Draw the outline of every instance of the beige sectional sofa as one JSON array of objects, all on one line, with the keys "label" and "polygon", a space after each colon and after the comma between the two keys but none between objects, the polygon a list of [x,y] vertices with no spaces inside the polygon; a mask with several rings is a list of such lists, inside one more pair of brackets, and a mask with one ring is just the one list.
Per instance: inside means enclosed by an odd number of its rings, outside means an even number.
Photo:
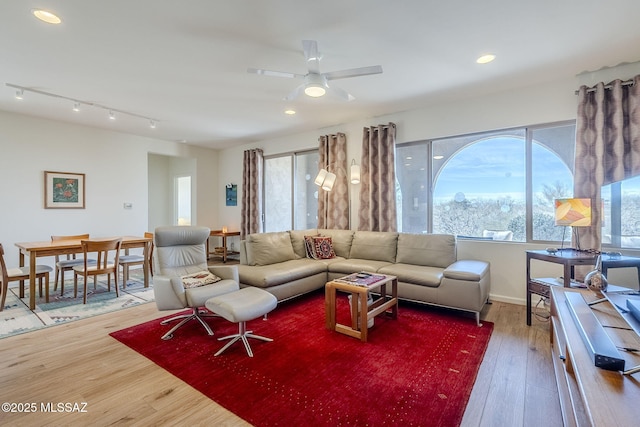
[{"label": "beige sectional sofa", "polygon": [[[449,235],[314,229],[310,230],[293,230],[284,232],[251,234],[241,241],[239,275],[241,287],[253,286],[268,290],[281,301],[322,288],[328,281],[359,271],[375,272],[397,276],[399,298],[407,300],[473,312],[479,325],[479,314],[489,297],[490,285],[490,267],[487,262],[476,260],[457,260],[455,236]],[[305,246],[305,236],[330,236],[335,257],[327,259],[309,259]]]}]

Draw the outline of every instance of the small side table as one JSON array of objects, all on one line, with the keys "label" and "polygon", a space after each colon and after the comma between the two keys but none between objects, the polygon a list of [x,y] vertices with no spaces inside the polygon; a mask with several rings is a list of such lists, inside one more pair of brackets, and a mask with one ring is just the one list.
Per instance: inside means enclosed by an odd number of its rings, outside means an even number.
[{"label": "small side table", "polygon": [[[210,230],[210,237],[221,237],[223,250],[222,254],[213,253],[214,255],[221,256],[223,263],[227,263],[227,258],[229,254],[235,254],[235,252],[228,251],[227,246],[227,237],[234,236],[240,236],[240,231],[232,232],[224,232],[221,230]],[[212,254],[209,249],[209,239],[207,239],[206,245],[207,259]]]},{"label": "small side table", "polygon": [[[359,338],[362,342],[366,342],[368,337],[368,320],[380,314],[390,310],[390,314],[393,319],[397,319],[398,308],[397,285],[397,276],[383,275],[384,279],[367,286],[353,284],[336,280],[328,282],[325,287],[326,328],[352,337]],[[344,325],[336,323],[336,291],[338,290],[352,294],[351,315],[351,326]],[[369,291],[380,287],[380,297],[371,305],[367,308],[367,295]],[[387,283],[391,283],[392,287],[390,297],[386,292],[386,287]],[[358,307],[360,307],[359,313],[358,317]]]},{"label": "small side table", "polygon": [[638,280],[640,286],[640,258],[627,256],[622,256],[611,258],[607,255],[603,253],[602,256],[602,272],[607,278],[607,269],[612,268],[635,267],[637,270]]},{"label": "small side table", "polygon": [[[536,294],[545,297],[550,297],[550,286],[563,286],[566,288],[571,287],[571,280],[574,279],[574,267],[577,265],[594,265],[597,258],[595,254],[587,252],[583,252],[571,249],[565,249],[552,254],[545,250],[527,250],[526,253],[527,258],[526,263],[526,284],[527,288],[526,293],[526,302],[527,308],[526,319],[527,325],[531,325],[531,312],[532,308],[531,295]],[[559,282],[556,278],[531,278],[531,260],[534,259],[563,265],[563,281]]]}]

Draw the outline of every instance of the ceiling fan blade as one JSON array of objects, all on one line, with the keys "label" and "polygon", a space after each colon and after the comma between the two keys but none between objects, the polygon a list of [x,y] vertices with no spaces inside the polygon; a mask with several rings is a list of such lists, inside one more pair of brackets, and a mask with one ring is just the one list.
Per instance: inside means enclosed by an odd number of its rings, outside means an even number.
[{"label": "ceiling fan blade", "polygon": [[317,42],[313,40],[303,40],[302,42],[305,58],[307,62],[309,72],[314,73],[319,73],[319,62],[320,58],[317,46]]},{"label": "ceiling fan blade", "polygon": [[341,79],[366,75],[379,74],[383,72],[382,68],[379,64],[375,66],[363,67],[357,68],[324,73],[323,74],[327,80],[332,80]]},{"label": "ceiling fan blade", "polygon": [[347,101],[352,101],[356,98],[344,90],[340,88],[327,85],[330,91],[331,91],[338,96],[343,99]]},{"label": "ceiling fan blade", "polygon": [[304,77],[304,75],[294,73],[277,71],[267,70],[262,69],[248,68],[246,72],[256,74],[276,77],[293,78]]},{"label": "ceiling fan blade", "polygon": [[299,85],[296,89],[283,98],[283,100],[287,101],[291,101],[295,99],[299,96],[305,85],[303,84],[301,85]]}]

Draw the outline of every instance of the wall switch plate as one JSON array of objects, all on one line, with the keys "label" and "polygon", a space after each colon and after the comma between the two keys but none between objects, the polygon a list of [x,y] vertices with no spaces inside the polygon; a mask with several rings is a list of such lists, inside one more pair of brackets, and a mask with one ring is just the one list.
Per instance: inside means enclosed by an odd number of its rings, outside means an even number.
[{"label": "wall switch plate", "polygon": [[126,202],[123,204],[123,208],[126,209],[132,209],[132,203]]}]

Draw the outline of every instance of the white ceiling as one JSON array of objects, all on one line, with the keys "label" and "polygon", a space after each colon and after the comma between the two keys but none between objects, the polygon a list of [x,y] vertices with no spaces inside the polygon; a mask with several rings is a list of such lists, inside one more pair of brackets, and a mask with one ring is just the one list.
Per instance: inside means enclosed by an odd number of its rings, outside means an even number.
[{"label": "white ceiling", "polygon": [[[575,76],[582,72],[640,60],[640,0],[337,0],[40,0],[1,0],[0,13],[0,110],[4,110],[167,140],[219,148],[316,129],[436,103]],[[356,97],[351,103],[329,96],[314,100],[303,95],[294,102],[282,101],[301,81],[246,73],[249,67],[306,74],[302,45],[302,39],[316,40],[323,57],[319,66],[323,72],[381,64],[383,74],[332,81]],[[121,115],[109,122],[105,109],[86,107],[80,112],[71,112],[72,102],[27,92],[22,102],[14,99],[15,91],[6,82],[157,119],[157,129],[149,129],[148,120]],[[55,26],[35,20],[29,10],[43,7],[61,16],[63,24]],[[487,65],[477,65],[474,60],[483,53],[495,53],[498,59]],[[282,112],[292,106],[298,113],[289,117]]]}]

